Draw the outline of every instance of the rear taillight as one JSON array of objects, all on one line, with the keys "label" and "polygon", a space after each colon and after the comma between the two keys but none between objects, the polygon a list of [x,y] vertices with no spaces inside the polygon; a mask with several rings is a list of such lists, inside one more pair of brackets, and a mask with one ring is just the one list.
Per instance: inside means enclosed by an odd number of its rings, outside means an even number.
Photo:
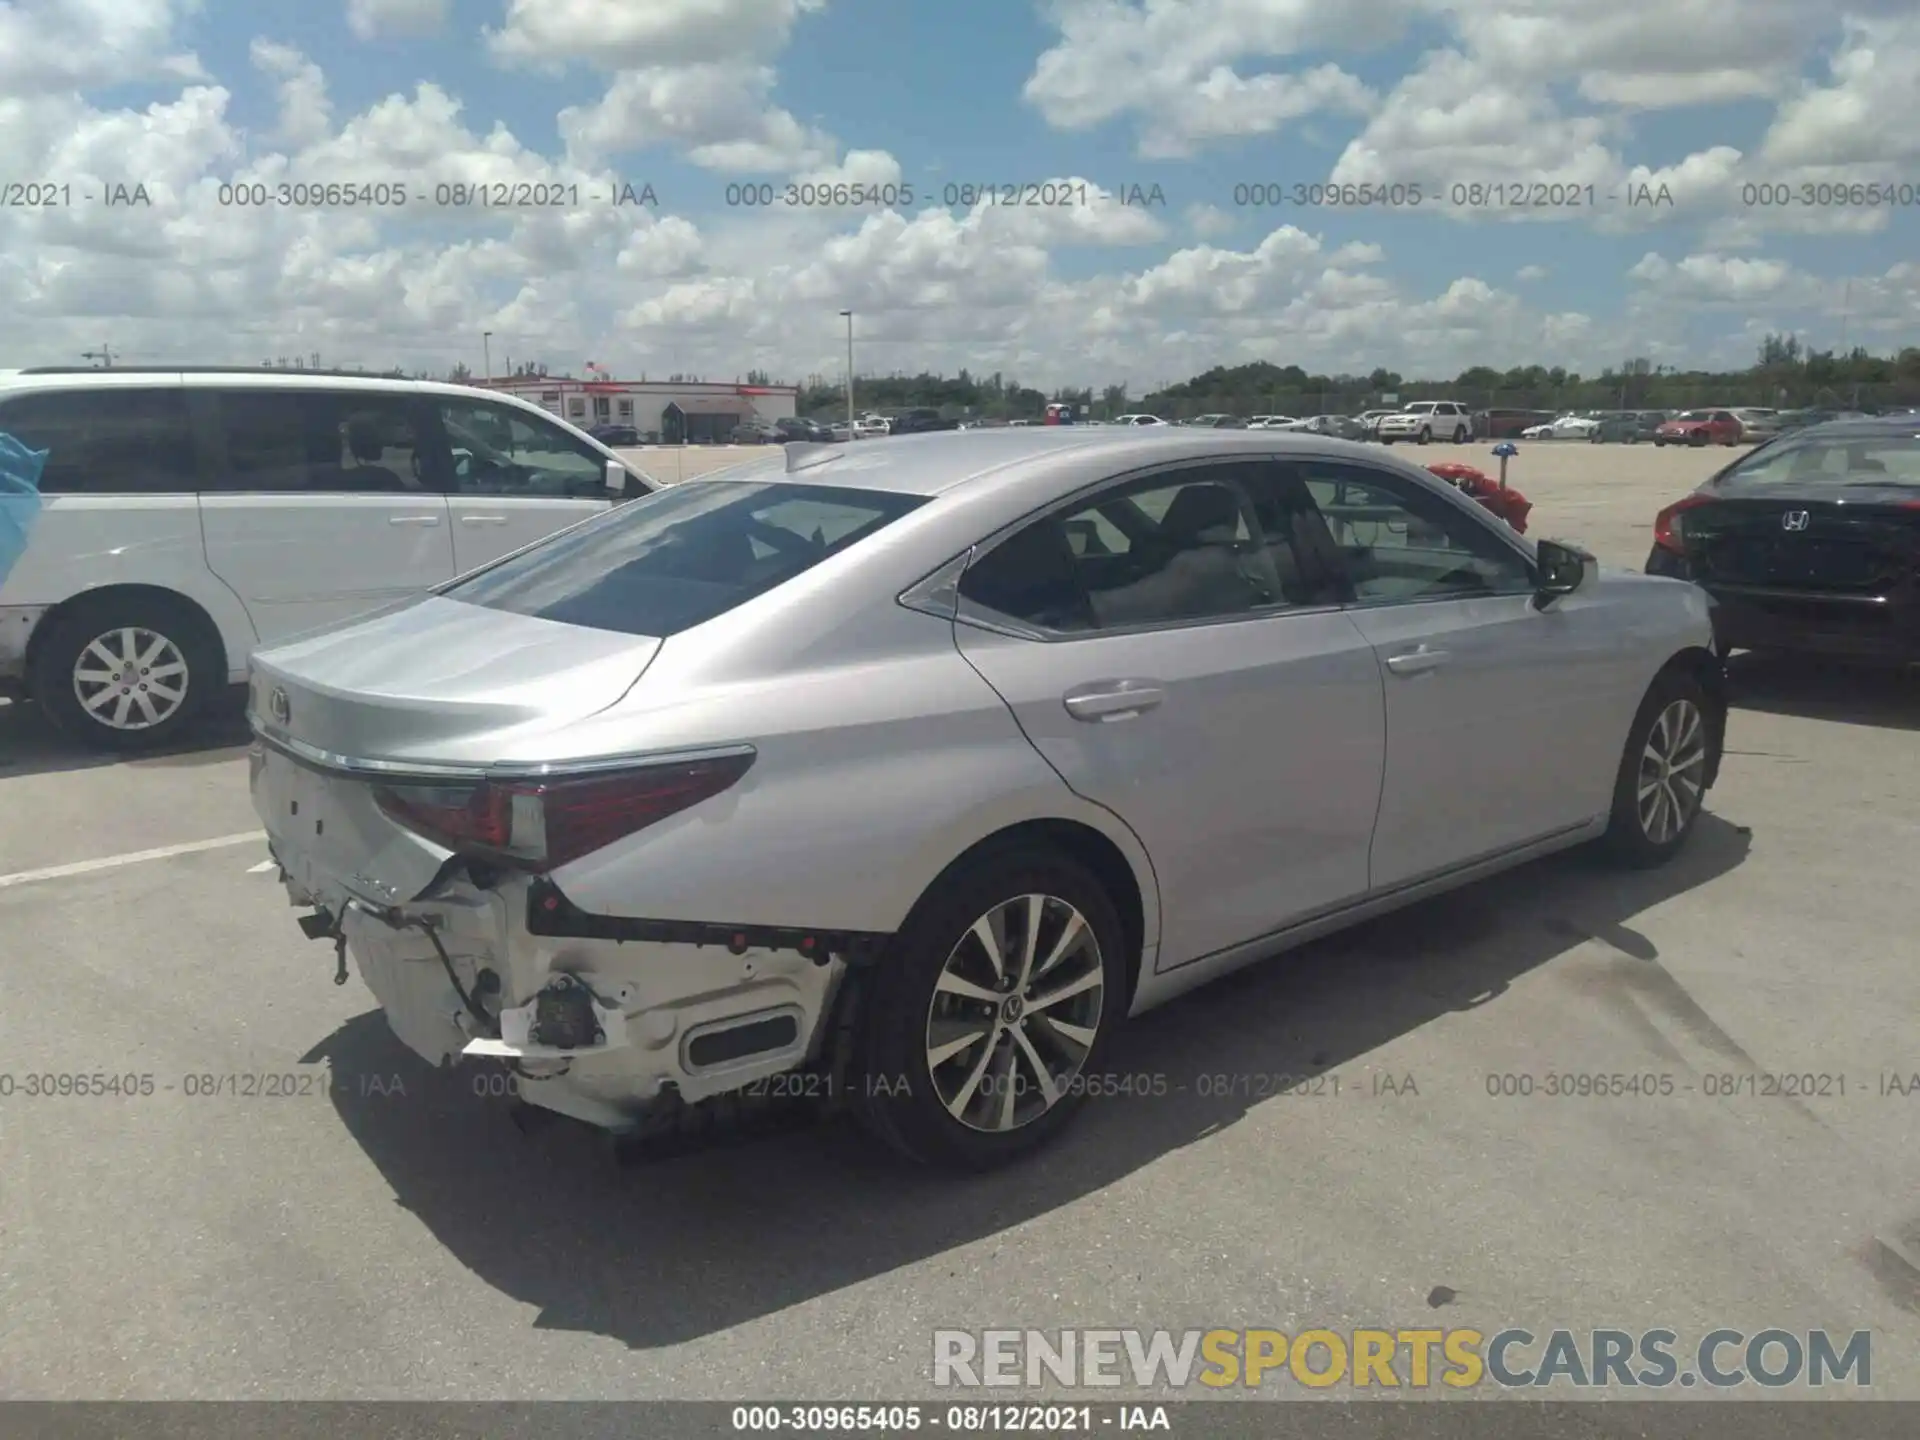
[{"label": "rear taillight", "polygon": [[456,853],[539,871],[552,871],[731,788],[753,764],[754,755],[746,753],[609,772],[448,784],[432,782],[374,787],[375,802],[392,820]]},{"label": "rear taillight", "polygon": [[1711,502],[1712,497],[1699,494],[1687,496],[1662,510],[1656,517],[1653,537],[1655,545],[1677,555],[1685,555],[1683,516],[1686,511]]}]

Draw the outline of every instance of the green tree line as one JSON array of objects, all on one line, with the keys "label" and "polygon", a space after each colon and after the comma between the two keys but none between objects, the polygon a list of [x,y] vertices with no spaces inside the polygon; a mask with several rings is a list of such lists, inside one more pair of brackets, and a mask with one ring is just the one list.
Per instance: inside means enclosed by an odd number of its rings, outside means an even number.
[{"label": "green tree line", "polygon": [[[1682,370],[1635,357],[1592,376],[1539,365],[1500,370],[1476,365],[1449,379],[1408,377],[1382,368],[1365,375],[1325,375],[1264,361],[1212,369],[1178,383],[1136,395],[1126,386],[1043,391],[1001,374],[855,376],[854,401],[860,413],[932,406],[950,417],[1002,420],[1041,418],[1048,402],[1073,402],[1091,419],[1141,411],[1176,420],[1210,412],[1236,415],[1350,413],[1418,399],[1454,399],[1479,409],[1572,410],[1605,409],[1681,409],[1702,406],[1881,408],[1920,404],[1920,346],[1881,356],[1857,347],[1845,354],[1807,349],[1793,336],[1768,335],[1751,367],[1735,371]],[[800,388],[798,413],[832,420],[846,414],[845,384],[813,377]]]}]

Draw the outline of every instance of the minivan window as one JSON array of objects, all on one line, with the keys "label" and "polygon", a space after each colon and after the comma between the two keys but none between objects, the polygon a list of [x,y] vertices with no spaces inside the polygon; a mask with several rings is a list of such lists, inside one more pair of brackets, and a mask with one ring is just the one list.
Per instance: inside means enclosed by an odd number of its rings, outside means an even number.
[{"label": "minivan window", "polygon": [[465,603],[589,628],[663,638],[697,626],[779,586],[868,537],[925,502],[920,496],[775,482],[704,480],[666,487],[455,583],[440,593]]},{"label": "minivan window", "polygon": [[439,402],[439,413],[450,450],[454,493],[530,497],[603,496],[606,491],[606,459],[553,424],[513,407],[482,401],[446,400]]},{"label": "minivan window", "polygon": [[277,387],[219,389],[212,396],[226,458],[215,483],[207,488],[234,493],[343,493],[408,494],[434,489],[426,469],[429,451],[417,423],[418,410],[411,398],[372,391],[302,389]]},{"label": "minivan window", "polygon": [[31,448],[49,453],[38,487],[43,494],[192,494],[198,486],[195,454],[188,415],[181,388],[126,389],[106,387],[84,391],[25,393],[0,403],[0,432],[10,433]]}]

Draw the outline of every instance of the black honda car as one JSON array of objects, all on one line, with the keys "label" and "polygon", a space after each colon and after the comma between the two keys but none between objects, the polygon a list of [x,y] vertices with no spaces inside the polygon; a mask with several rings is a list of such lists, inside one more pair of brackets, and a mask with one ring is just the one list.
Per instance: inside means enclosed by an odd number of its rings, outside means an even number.
[{"label": "black honda car", "polygon": [[1920,662],[1920,416],[1890,416],[1831,422],[1784,434],[1746,454],[1657,516],[1647,573],[1693,580],[1715,597],[1714,628],[1721,649],[1811,652],[1846,658]]}]

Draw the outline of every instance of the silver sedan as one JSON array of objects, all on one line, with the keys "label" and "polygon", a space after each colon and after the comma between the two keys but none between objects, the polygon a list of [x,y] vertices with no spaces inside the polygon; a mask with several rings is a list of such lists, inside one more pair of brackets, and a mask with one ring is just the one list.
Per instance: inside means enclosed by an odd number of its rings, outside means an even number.
[{"label": "silver sedan", "polygon": [[505,1063],[529,1104],[618,1132],[768,1087],[843,1101],[908,1157],[975,1168],[1003,1161],[1053,1137],[1104,1074],[1123,1019],[1289,945],[1590,840],[1630,864],[1659,864],[1685,843],[1720,763],[1725,710],[1704,592],[1682,581],[1608,571],[1579,549],[1525,537],[1420,468],[1330,437],[1271,432],[1057,428],[929,434],[874,447],[802,446],[628,503],[394,610],[256,655],[251,682],[254,798],[305,932],[350,956],[402,1041],[435,1063],[461,1055]]}]

